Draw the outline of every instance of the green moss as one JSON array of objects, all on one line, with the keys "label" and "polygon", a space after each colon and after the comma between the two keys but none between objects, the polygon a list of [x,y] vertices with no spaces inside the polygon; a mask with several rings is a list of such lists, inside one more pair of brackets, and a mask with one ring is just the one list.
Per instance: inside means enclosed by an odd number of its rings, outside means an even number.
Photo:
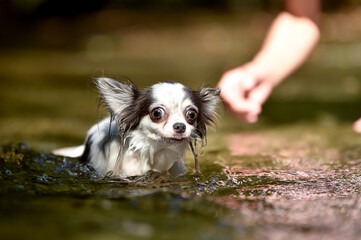
[{"label": "green moss", "polygon": [[238,196],[239,194],[237,190],[238,189],[232,188],[234,187],[229,187],[227,188],[219,188],[214,192],[211,194],[214,196],[229,196],[231,195]]}]

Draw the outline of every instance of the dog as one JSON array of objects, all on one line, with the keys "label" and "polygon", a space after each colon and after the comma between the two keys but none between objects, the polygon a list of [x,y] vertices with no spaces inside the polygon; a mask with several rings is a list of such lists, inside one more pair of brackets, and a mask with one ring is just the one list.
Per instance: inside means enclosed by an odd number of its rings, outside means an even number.
[{"label": "dog", "polygon": [[184,163],[185,153],[189,146],[194,150],[192,143],[201,140],[203,144],[209,126],[212,126],[216,117],[216,108],[219,101],[220,90],[216,88],[201,88],[196,91],[176,82],[161,82],[144,89],[140,91],[130,80],[127,85],[110,78],[102,77],[95,80],[98,89],[101,95],[101,100],[109,111],[110,116],[91,127],[87,134],[84,145],[74,148],[61,149],[54,151],[54,154],[73,157],[80,157],[81,161],[88,163],[101,175],[108,175],[121,178],[142,175],[149,171],[168,172],[172,175],[176,176],[184,174],[186,170]]}]

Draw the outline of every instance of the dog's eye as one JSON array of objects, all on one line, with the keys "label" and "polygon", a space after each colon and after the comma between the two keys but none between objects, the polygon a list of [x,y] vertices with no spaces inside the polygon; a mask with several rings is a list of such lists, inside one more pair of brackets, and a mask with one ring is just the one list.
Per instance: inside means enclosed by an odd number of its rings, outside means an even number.
[{"label": "dog's eye", "polygon": [[195,110],[191,109],[189,109],[186,113],[186,117],[188,122],[194,122],[197,117],[197,112]]},{"label": "dog's eye", "polygon": [[151,112],[150,116],[153,121],[158,121],[162,120],[165,115],[165,112],[163,108],[159,107],[155,108],[151,111]]}]

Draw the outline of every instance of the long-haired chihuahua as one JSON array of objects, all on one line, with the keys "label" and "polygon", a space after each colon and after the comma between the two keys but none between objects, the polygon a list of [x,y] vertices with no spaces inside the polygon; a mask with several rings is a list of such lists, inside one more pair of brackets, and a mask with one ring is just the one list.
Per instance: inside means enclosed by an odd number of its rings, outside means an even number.
[{"label": "long-haired chihuahua", "polygon": [[186,172],[184,163],[185,153],[189,146],[193,150],[193,143],[206,137],[207,128],[213,124],[216,114],[216,106],[220,99],[220,90],[216,88],[201,88],[195,91],[179,83],[173,82],[162,82],[140,90],[132,83],[124,84],[109,78],[102,77],[96,79],[96,84],[101,96],[102,101],[110,112],[110,116],[92,127],[87,134],[85,145],[75,148],[55,149],[54,154],[77,157],[93,166],[100,175],[110,174],[115,177],[124,177],[142,175],[151,170],[161,172],[168,172],[173,175],[180,175]]}]

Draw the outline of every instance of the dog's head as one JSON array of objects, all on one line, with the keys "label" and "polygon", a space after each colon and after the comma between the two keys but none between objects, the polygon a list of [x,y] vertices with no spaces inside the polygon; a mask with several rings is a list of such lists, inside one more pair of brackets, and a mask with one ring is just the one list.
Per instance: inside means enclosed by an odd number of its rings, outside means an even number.
[{"label": "dog's head", "polygon": [[96,80],[97,86],[101,94],[102,99],[109,110],[113,118],[117,121],[119,132],[122,137],[130,130],[137,129],[146,134],[149,138],[170,142],[180,142],[194,138],[199,138],[203,139],[206,135],[207,127],[212,124],[216,114],[215,111],[219,99],[220,90],[216,88],[201,88],[197,91],[192,90],[179,83],[171,82],[164,82],[156,84],[141,91],[132,83],[128,85],[124,84],[112,79],[103,77]]}]

